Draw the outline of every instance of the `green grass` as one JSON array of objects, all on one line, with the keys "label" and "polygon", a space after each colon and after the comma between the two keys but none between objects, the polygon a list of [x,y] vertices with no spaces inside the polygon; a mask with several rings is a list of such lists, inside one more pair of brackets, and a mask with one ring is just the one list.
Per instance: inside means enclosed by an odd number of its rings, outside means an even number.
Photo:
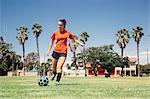
[{"label": "green grass", "polygon": [[150,77],[144,77],[140,78],[134,77],[120,77],[116,78],[110,77],[112,78],[96,77],[62,77],[61,84],[60,86],[55,86],[55,80],[54,82],[50,82],[48,86],[38,86],[37,81],[37,77],[0,77],[0,99],[150,99]]}]

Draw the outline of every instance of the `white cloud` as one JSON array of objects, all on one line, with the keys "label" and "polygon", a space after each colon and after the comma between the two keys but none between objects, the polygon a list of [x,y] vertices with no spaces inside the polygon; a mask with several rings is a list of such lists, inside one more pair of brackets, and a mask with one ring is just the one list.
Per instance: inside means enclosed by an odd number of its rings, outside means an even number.
[{"label": "white cloud", "polygon": [[138,53],[141,55],[148,55],[146,54],[150,55],[150,51],[146,52],[148,51],[146,51]]}]

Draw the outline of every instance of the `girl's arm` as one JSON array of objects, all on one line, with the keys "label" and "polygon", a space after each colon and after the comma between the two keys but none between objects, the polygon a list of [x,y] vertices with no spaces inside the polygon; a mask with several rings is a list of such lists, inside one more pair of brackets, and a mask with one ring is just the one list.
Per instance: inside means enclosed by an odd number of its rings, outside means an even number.
[{"label": "girl's arm", "polygon": [[84,44],[79,41],[76,39],[75,38],[75,42],[82,46],[84,46]]},{"label": "girl's arm", "polygon": [[55,33],[53,33],[51,37],[51,41],[47,50],[47,54],[46,52],[47,56],[50,52],[52,47],[55,40]]},{"label": "girl's arm", "polygon": [[53,42],[55,41],[51,41],[51,44],[50,42],[47,52],[47,56],[49,54],[53,45]]}]

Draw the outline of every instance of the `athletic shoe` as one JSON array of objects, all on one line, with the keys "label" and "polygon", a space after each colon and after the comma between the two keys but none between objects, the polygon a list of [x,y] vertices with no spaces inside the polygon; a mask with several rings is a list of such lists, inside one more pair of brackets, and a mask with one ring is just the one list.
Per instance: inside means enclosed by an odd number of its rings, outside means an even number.
[{"label": "athletic shoe", "polygon": [[56,81],[55,86],[61,85],[60,84],[60,82]]},{"label": "athletic shoe", "polygon": [[51,81],[53,81],[54,80],[56,75],[54,74],[52,74],[51,77]]}]

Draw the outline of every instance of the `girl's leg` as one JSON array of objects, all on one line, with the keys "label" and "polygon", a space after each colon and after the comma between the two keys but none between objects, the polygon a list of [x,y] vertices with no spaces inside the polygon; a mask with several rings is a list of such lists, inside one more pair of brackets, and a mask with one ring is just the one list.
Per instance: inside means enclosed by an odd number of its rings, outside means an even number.
[{"label": "girl's leg", "polygon": [[59,82],[61,78],[62,72],[62,68],[65,62],[66,58],[67,57],[59,57],[57,65],[57,77],[56,81]]},{"label": "girl's leg", "polygon": [[52,57],[52,68],[53,74],[51,76],[51,80],[55,80],[54,79],[57,73],[56,70],[58,59],[56,59]]}]

